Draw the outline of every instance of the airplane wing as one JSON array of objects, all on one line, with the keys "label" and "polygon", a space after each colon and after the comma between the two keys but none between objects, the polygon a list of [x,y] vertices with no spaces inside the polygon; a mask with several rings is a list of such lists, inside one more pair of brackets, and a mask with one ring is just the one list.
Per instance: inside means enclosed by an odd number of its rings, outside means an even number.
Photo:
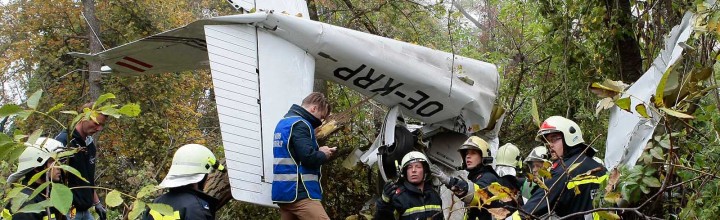
[{"label": "airplane wing", "polygon": [[694,25],[694,14],[687,12],[684,16],[681,24],[674,27],[665,41],[665,47],[655,59],[651,67],[623,94],[622,98],[632,96],[631,101],[631,112],[624,111],[616,106],[611,109],[606,145],[605,160],[605,165],[608,170],[611,170],[622,164],[633,167],[641,155],[647,143],[652,136],[655,129],[661,118],[655,111],[647,111],[651,117],[646,119],[638,114],[634,106],[644,103],[651,103],[650,98],[654,95],[657,88],[663,75],[672,64],[676,62],[684,49],[679,44],[686,41],[693,31]]},{"label": "airplane wing", "polygon": [[73,52],[69,54],[89,60],[100,61],[105,65],[112,69],[112,74],[125,75],[136,75],[175,72],[198,69],[207,68],[208,64],[207,45],[204,30],[205,25],[217,24],[238,23],[252,24],[254,22],[265,20],[267,14],[263,13],[255,13],[255,14],[227,16],[200,20],[191,23],[185,26],[154,35],[95,54],[89,54]]}]

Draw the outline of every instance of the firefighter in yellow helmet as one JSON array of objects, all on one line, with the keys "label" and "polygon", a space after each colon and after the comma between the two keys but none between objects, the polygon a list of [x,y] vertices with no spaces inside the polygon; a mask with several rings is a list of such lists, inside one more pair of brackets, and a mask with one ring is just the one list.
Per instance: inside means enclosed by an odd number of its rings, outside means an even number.
[{"label": "firefighter in yellow helmet", "polygon": [[510,197],[515,198],[511,201],[503,203],[503,208],[512,207],[511,211],[515,210],[523,203],[520,203],[521,199],[520,194],[521,183],[517,176],[517,169],[522,167],[522,163],[518,147],[511,143],[507,143],[499,148],[496,155],[495,160],[496,165],[495,170],[499,177],[499,184],[508,189],[508,193]]},{"label": "firefighter in yellow helmet", "polygon": [[[595,151],[585,144],[580,127],[573,121],[560,116],[552,116],[545,120],[542,124],[535,139],[547,143],[552,154],[558,157],[553,162],[550,173],[552,177],[543,183],[550,188],[548,192],[544,190],[536,190],[531,196],[527,203],[522,207],[523,211],[536,216],[541,216],[553,212],[560,217],[566,216],[575,213],[593,209],[592,201],[601,183],[607,179],[606,169],[592,158]],[[594,218],[593,213],[586,216],[578,216],[571,219],[579,219]],[[514,213],[513,218],[520,218],[519,213]],[[591,176],[580,176],[589,172]],[[573,166],[573,170],[566,170]]]},{"label": "firefighter in yellow helmet", "polygon": [[428,219],[439,220],[443,219],[442,207],[442,201],[440,195],[432,186],[429,180],[430,166],[426,156],[422,153],[417,151],[413,151],[406,154],[402,159],[400,178],[397,183],[393,182],[386,183],[381,197],[377,200],[376,205],[377,211],[374,216],[375,220],[392,219],[396,219],[395,214],[398,214],[397,219]]},{"label": "firefighter in yellow helmet", "polygon": [[[450,177],[443,173],[438,167],[431,167],[432,175],[435,177],[465,203],[466,207],[470,207],[466,213],[466,219],[492,219],[492,215],[485,209],[481,208],[482,202],[479,197],[474,196],[476,191],[484,189],[494,182],[499,182],[499,176],[492,167],[493,158],[489,150],[489,144],[484,140],[476,136],[470,136],[458,150],[463,159],[462,168],[469,172],[468,179],[472,182],[468,182],[456,177]],[[501,204],[493,203],[491,207],[499,206]],[[491,195],[488,191],[487,195]]]},{"label": "firefighter in yellow helmet", "polygon": [[179,148],[174,154],[172,164],[166,176],[159,185],[160,188],[169,188],[168,192],[155,199],[152,203],[160,203],[170,205],[174,210],[174,216],[164,216],[160,213],[154,210],[150,210],[146,212],[143,219],[147,220],[158,219],[166,219],[189,220],[208,220],[215,219],[215,214],[217,207],[217,199],[202,192],[209,173],[216,171],[225,171],[224,166],[219,163],[214,155],[209,149],[202,145],[196,144],[188,144]]},{"label": "firefighter in yellow helmet", "polygon": [[[26,148],[18,158],[18,162],[17,171],[8,177],[7,182],[9,184],[17,183],[28,186],[22,189],[21,193],[29,196],[33,194],[33,190],[38,188],[42,184],[49,180],[53,182],[60,182],[61,174],[61,170],[52,168],[55,164],[55,160],[52,156],[63,148],[63,144],[56,140],[49,138],[42,137],[37,139],[34,144],[29,143],[25,143]],[[53,207],[49,216],[44,210],[36,213],[18,213],[12,214],[12,219],[19,220],[63,219],[66,217],[58,210]],[[44,191],[31,198],[27,198],[22,206],[23,207],[30,204],[35,204],[47,200],[46,194]],[[10,214],[11,205],[9,202],[3,211],[2,217],[6,217]],[[40,178],[32,182],[29,182],[33,176],[49,168]]]}]

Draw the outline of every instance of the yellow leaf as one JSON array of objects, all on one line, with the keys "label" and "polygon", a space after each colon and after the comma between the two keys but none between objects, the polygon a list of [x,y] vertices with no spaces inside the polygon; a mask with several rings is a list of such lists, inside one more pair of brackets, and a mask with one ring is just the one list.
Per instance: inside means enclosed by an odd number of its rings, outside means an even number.
[{"label": "yellow leaf", "polygon": [[650,118],[650,117],[647,112],[647,110],[644,104],[638,104],[640,105],[636,105],[635,108],[636,112],[642,116],[642,117],[646,118]]},{"label": "yellow leaf", "polygon": [[677,111],[668,108],[662,107],[659,109],[661,110],[672,116],[679,118],[692,119],[694,119],[694,117],[690,115]]},{"label": "yellow leaf", "polygon": [[620,108],[626,111],[630,112],[630,106],[631,102],[630,97],[624,97],[626,98],[621,98],[615,101],[615,104]]},{"label": "yellow leaf", "polygon": [[581,194],[581,191],[580,191],[578,186],[576,186],[575,185],[574,190],[575,195],[577,195]]},{"label": "yellow leaf", "polygon": [[538,108],[536,102],[536,101],[533,97],[532,102],[531,115],[532,115],[534,123],[539,127],[540,127],[541,123],[539,116]]},{"label": "yellow leaf", "polygon": [[619,193],[615,192],[609,192],[605,194],[604,200],[610,203],[611,203],[615,204],[621,200],[621,195]]},{"label": "yellow leaf", "polygon": [[607,211],[597,211],[599,212],[595,212],[600,216],[601,219],[608,220],[619,220],[621,219],[620,216],[614,213]]},{"label": "yellow leaf", "polygon": [[549,171],[545,169],[539,169],[538,171],[538,175],[545,178],[550,178],[552,177]]}]

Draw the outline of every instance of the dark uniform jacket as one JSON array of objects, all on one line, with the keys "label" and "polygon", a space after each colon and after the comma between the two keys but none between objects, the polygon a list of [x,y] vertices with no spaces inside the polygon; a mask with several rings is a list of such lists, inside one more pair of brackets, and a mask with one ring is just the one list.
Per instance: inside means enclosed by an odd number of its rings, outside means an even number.
[{"label": "dark uniform jacket", "polygon": [[[96,154],[96,147],[94,142],[86,143],[86,139],[82,138],[77,130],[74,130],[71,138],[68,138],[68,133],[64,131],[57,135],[55,138],[65,146],[75,148],[82,147],[83,149],[71,156],[68,160],[67,164],[80,172],[80,173],[88,182],[82,180],[74,175],[63,175],[67,180],[67,187],[90,186],[95,186]],[[90,188],[78,188],[72,190],[73,196],[73,205],[78,211],[85,211],[92,207],[93,207],[94,189]]]},{"label": "dark uniform jacket", "polygon": [[[168,192],[154,200],[153,203],[160,203],[170,205],[174,211],[175,219],[186,220],[214,220],[218,202],[215,198],[196,190],[188,186],[182,186],[184,187],[170,188]],[[144,220],[153,220],[153,214],[157,215],[160,213],[152,213],[154,211],[146,210],[143,217]]]},{"label": "dark uniform jacket", "polygon": [[378,199],[376,204],[377,210],[373,218],[377,220],[395,219],[395,213],[402,220],[428,219],[439,220],[443,219],[442,206],[442,201],[438,192],[432,188],[430,182],[426,182],[422,191],[416,186],[406,181],[402,181],[402,183],[386,183],[395,185],[389,187],[397,187],[392,195],[384,195]]},{"label": "dark uniform jacket", "polygon": [[[593,209],[592,200],[597,191],[601,182],[607,180],[606,169],[600,164],[587,155],[582,154],[584,146],[577,146],[572,148],[566,148],[568,155],[563,158],[563,162],[567,168],[572,167],[573,160],[579,165],[568,174],[565,174],[565,169],[558,159],[554,162],[551,171],[552,177],[544,182],[546,186],[550,188],[549,194],[547,198],[550,204],[550,208],[557,215],[561,217],[574,213]],[[548,203],[543,199],[546,195],[545,190],[535,190],[527,203],[523,206],[523,210],[536,216],[542,216],[548,213]],[[575,178],[591,170],[595,170],[590,176],[583,178]],[[578,216],[571,219],[584,219],[584,216]],[[577,187],[580,193],[576,195],[575,187]]]},{"label": "dark uniform jacket", "polygon": [[[500,179],[497,174],[491,166],[482,166],[471,170],[467,170],[469,171],[468,179],[474,183],[474,190],[469,190],[471,193],[478,189],[481,190],[487,187],[494,182],[500,183]],[[466,219],[473,220],[477,219],[482,220],[491,220],[492,216],[486,209],[478,208],[469,208],[466,214]],[[473,206],[480,206],[483,204],[477,204],[483,202],[475,198],[471,204],[468,205]],[[494,202],[485,208],[494,207],[501,207],[502,205],[498,202]],[[487,195],[491,195],[489,191]]]}]

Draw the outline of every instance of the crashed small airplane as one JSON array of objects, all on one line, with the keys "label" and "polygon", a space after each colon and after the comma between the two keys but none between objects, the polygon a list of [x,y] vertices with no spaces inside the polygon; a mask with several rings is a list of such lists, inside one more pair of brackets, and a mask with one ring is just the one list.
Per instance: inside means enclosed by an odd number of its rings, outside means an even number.
[{"label": "crashed small airplane", "polygon": [[[456,148],[470,133],[485,132],[487,137],[497,150],[497,129],[501,125],[495,105],[499,84],[499,77],[496,65],[416,45],[310,20],[305,0],[278,0],[248,1],[228,0],[241,14],[198,20],[185,26],[148,37],[95,54],[71,53],[75,56],[103,63],[106,74],[129,75],[141,75],[209,68],[211,72],[233,199],[265,206],[275,207],[271,200],[273,131],[277,123],[292,104],[298,103],[312,91],[314,78],[332,81],[371,97],[376,101],[391,108],[376,143],[367,151],[351,155],[356,161],[388,167],[382,172],[384,179],[392,176],[394,160],[409,150],[406,146],[396,146],[396,131],[412,135],[398,117],[408,116],[424,123],[416,132],[422,132],[431,160],[449,168],[461,166]],[[377,151],[382,145],[390,148],[378,158]],[[402,145],[412,145],[413,141],[403,141]],[[258,13],[248,13],[254,8]]]}]

